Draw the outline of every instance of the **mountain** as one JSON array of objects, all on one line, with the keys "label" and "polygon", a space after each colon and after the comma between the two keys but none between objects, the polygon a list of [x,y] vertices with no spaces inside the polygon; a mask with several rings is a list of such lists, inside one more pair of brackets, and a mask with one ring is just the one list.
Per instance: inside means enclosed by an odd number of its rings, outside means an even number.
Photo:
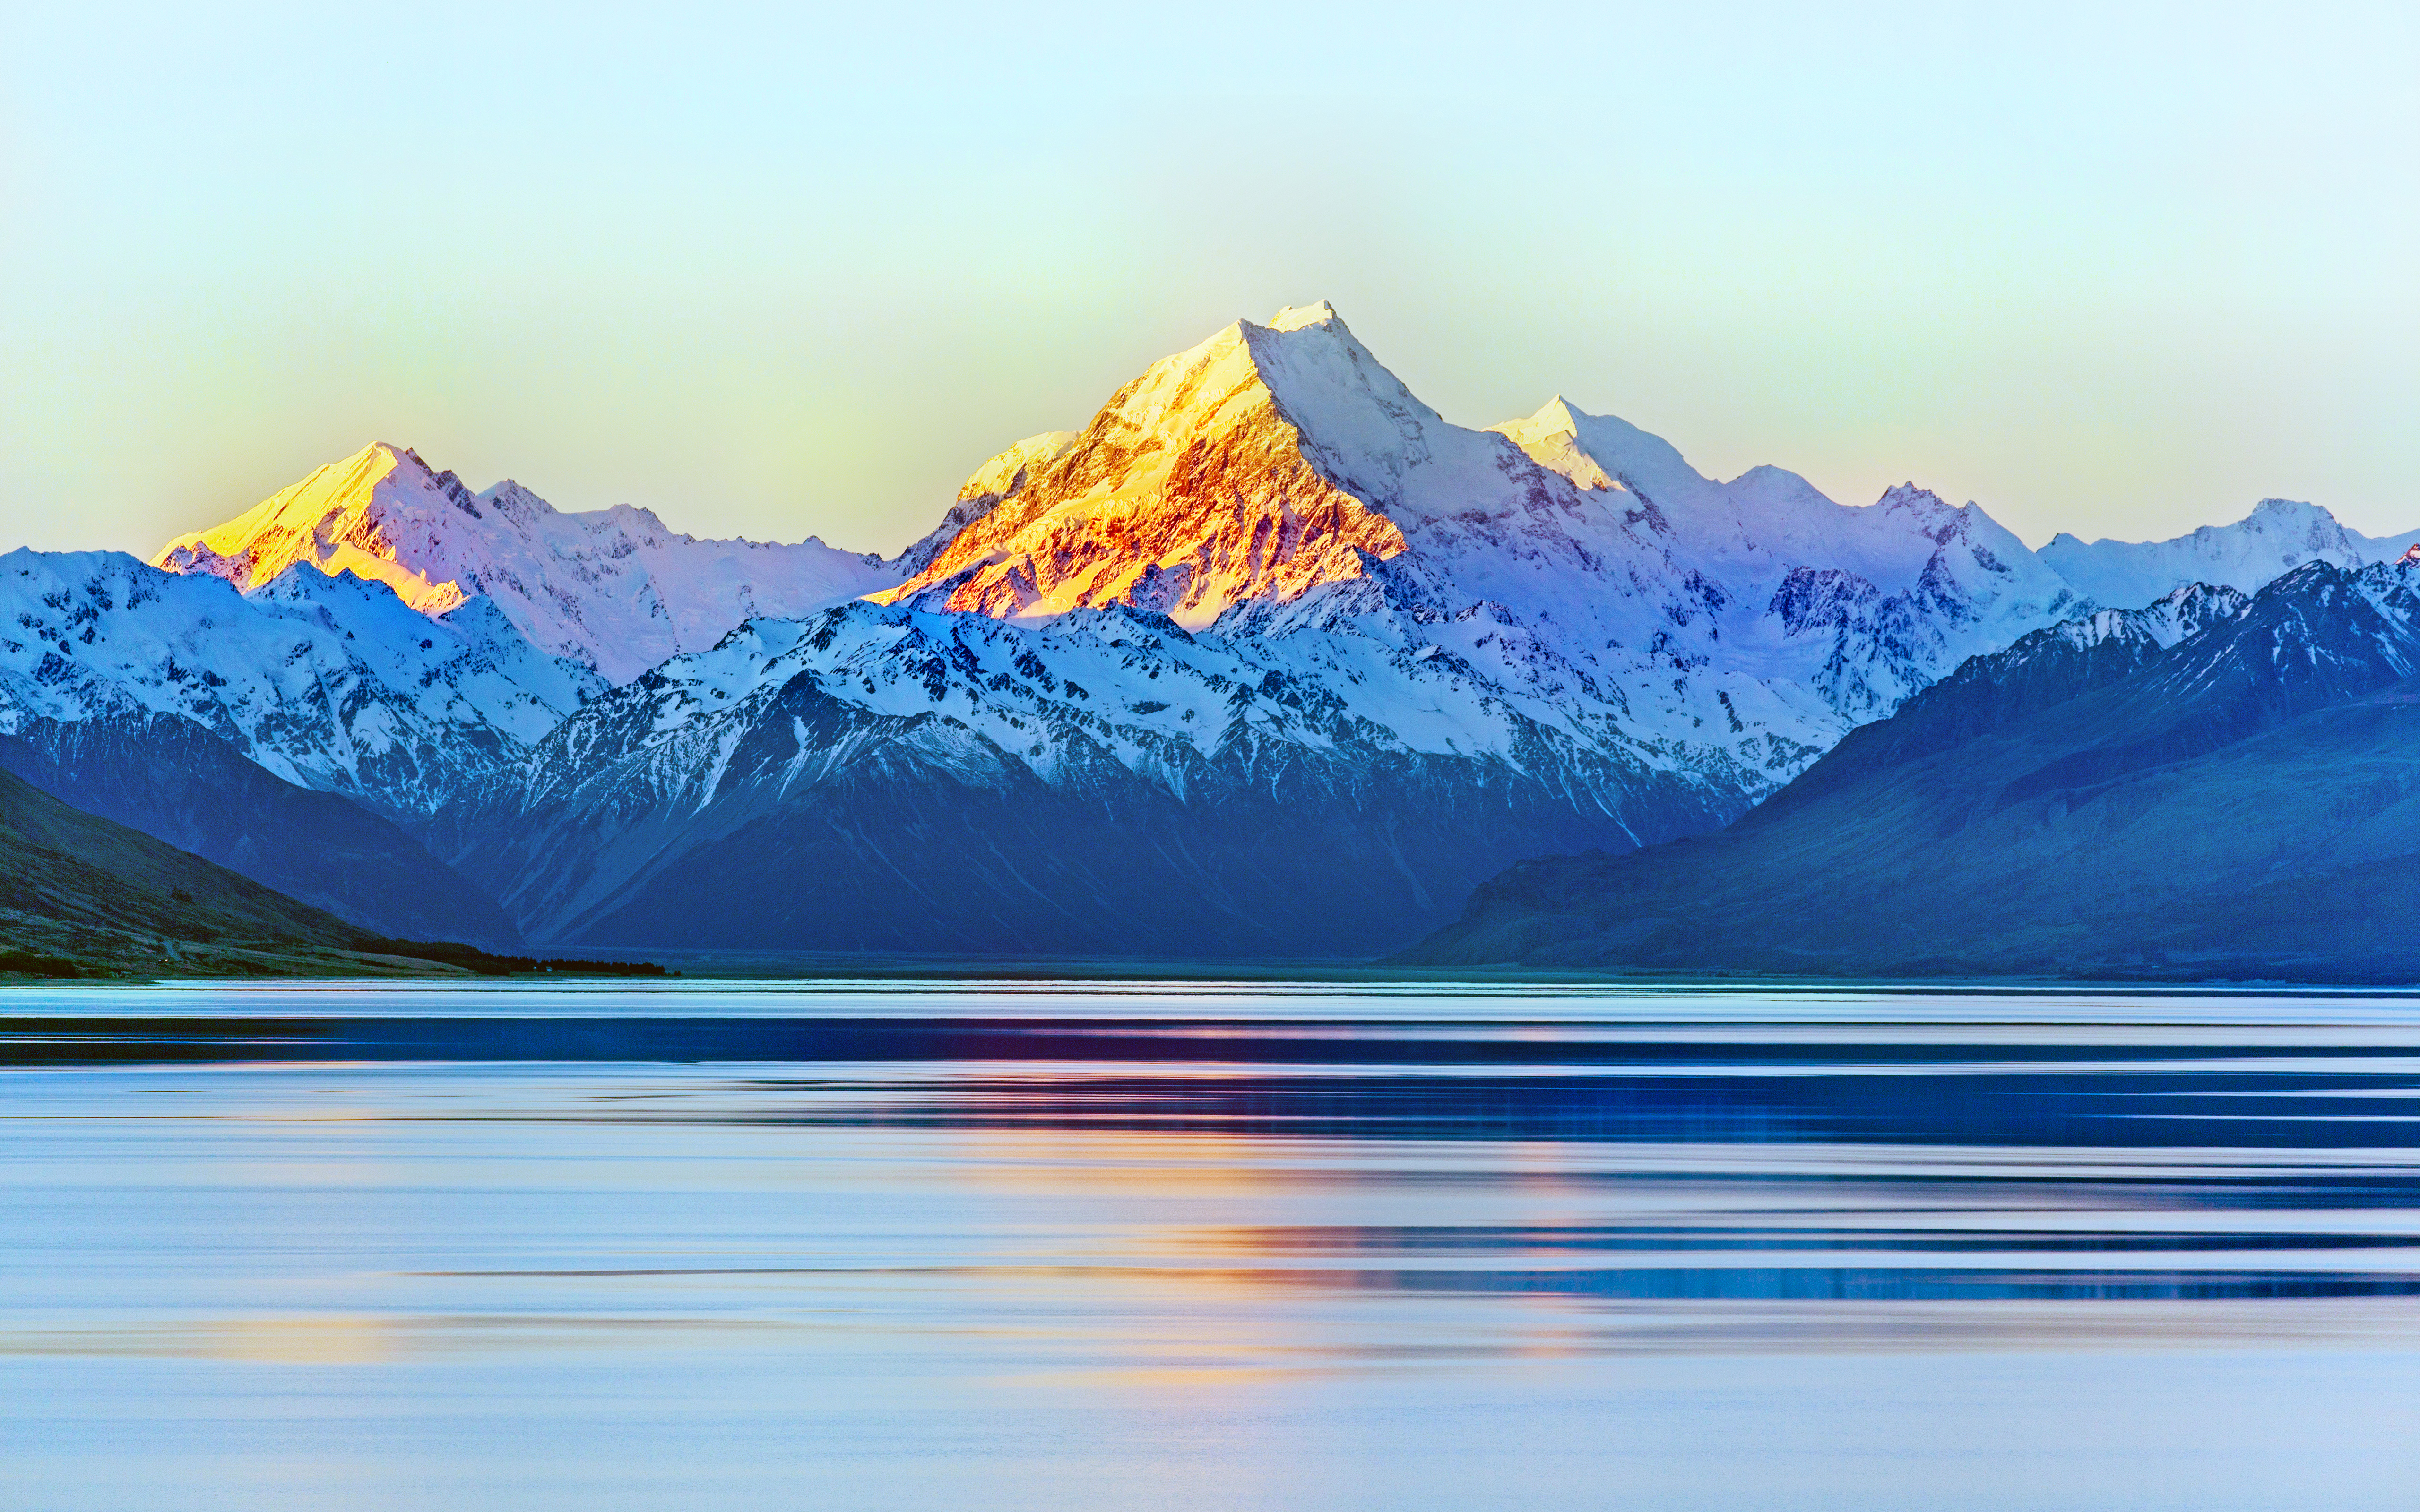
[{"label": "mountain", "polygon": [[1893,717],[1854,732],[1788,788],[1720,834],[1633,852],[1525,862],[1477,890],[1462,918],[1401,958],[1431,966],[1492,963],[1862,974],[2200,975],[2403,980],[2420,975],[2420,944],[2411,925],[2420,892],[2420,561],[2347,569],[2309,562],[2245,598],[2228,589],[2192,589],[2137,614],[2102,614],[2033,634],[1908,701]]},{"label": "mountain", "polygon": [[[1235,323],[1140,374],[1078,429],[1028,437],[979,468],[928,535],[890,563],[828,548],[690,540],[634,509],[566,516],[509,482],[481,493],[380,445],[160,554],[166,572],[57,557],[1,581],[0,729],[175,715],[288,783],[357,800],[502,905],[526,938],[604,945],[1292,955],[1382,952],[1447,924],[1468,889],[1528,855],[1648,846],[1724,826],[1964,664],[2112,605],[2164,601],[2195,579],[2196,550],[2093,545],[2037,555],[1974,504],[1955,505],[1911,483],[1847,507],[1776,467],[1713,480],[1658,437],[1560,400],[1491,429],[1454,425],[1405,388],[1324,303]],[[2061,633],[2097,676],[2175,643],[2222,598],[2205,592]],[[2254,589],[2261,554],[2305,553],[2319,524],[2266,507],[2211,550]],[[228,856],[268,855],[167,817],[150,823]],[[333,903],[349,896],[290,866],[278,880]],[[2039,688],[2064,654],[2036,648]]]},{"label": "mountain", "polygon": [[1977,507],[1955,508],[1911,486],[1863,510],[1836,505],[1793,473],[1761,468],[1726,486],[1701,477],[1668,444],[1619,422],[1582,415],[1559,400],[1532,419],[1487,432],[1454,426],[1409,393],[1324,304],[1284,311],[1267,327],[1238,322],[1124,388],[1077,439],[880,601],[1023,621],[1116,603],[1166,614],[1187,629],[1255,634],[1309,623],[1282,610],[1318,590],[1360,583],[1321,613],[1357,615],[1382,604],[1421,641],[1453,651],[1540,712],[1605,724],[1681,764],[1730,769],[1724,779],[1751,791],[1794,766],[1978,649],[1991,649],[2076,607],[2074,593]]},{"label": "mountain", "polygon": [[75,808],[133,828],[349,922],[367,933],[397,938],[451,940],[507,949],[520,944],[520,933],[498,904],[397,826],[340,795],[300,788],[244,758],[232,745],[185,717],[143,711],[77,720],[23,719],[0,739],[0,767]]},{"label": "mountain", "polygon": [[1409,393],[1324,305],[1235,325],[1148,370],[1072,438],[1042,437],[999,457],[962,492],[954,533],[897,586],[803,620],[758,619],[586,704],[538,745],[529,764],[434,822],[431,845],[504,902],[532,936],[609,945],[1149,951],[1172,954],[1358,954],[1403,945],[1447,918],[1467,887],[1523,854],[1580,843],[1627,847],[1717,826],[1785,781],[1846,732],[1959,663],[2075,609],[2074,594],[1983,513],[1909,486],[1849,509],[1774,468],[1714,484],[1654,437],[1560,404],[1496,432],[1452,426]]},{"label": "mountain", "polygon": [[2382,538],[2366,537],[2344,528],[2326,509],[2305,502],[2269,498],[2260,501],[2250,516],[2230,525],[2200,528],[2187,535],[2163,542],[2130,543],[2102,539],[2087,544],[2063,532],[2041,549],[2040,558],[2088,600],[2111,606],[2144,603],[2194,581],[2252,592],[2307,562],[2320,561],[2348,569],[2397,560],[2420,541],[2420,530]]},{"label": "mountain", "polygon": [[1613,844],[1706,828],[1724,817],[1695,782],[1523,716],[1456,657],[1347,625],[1320,634],[1228,640],[1190,634],[1164,617],[1125,608],[1076,611],[1035,625],[855,604],[804,622],[752,622],[710,653],[677,659],[585,707],[539,747],[524,786],[464,815],[456,863],[490,887],[537,937],[591,943],[1202,955],[1369,953],[1406,940],[1417,920],[1443,916],[1471,880],[1575,832]]},{"label": "mountain", "polygon": [[0,557],[0,733],[43,719],[65,724],[166,714],[192,721],[285,782],[349,796],[409,828],[476,781],[520,763],[527,749],[603,685],[591,670],[538,652],[485,599],[469,599],[435,614],[413,611],[385,583],[294,567],[246,595],[213,576],[166,573],[120,553],[39,553],[22,549]]},{"label": "mountain", "polygon": [[7,772],[0,772],[0,970],[20,969],[10,956],[154,969],[186,956],[190,964],[219,959],[229,969],[261,966],[260,953],[348,949],[358,933],[329,916],[147,836],[63,804]]},{"label": "mountain", "polygon": [[[1559,399],[1528,420],[1480,432],[1448,424],[1386,370],[1326,304],[1284,311],[1266,328],[1243,321],[1146,371],[1011,497],[970,522],[916,575],[876,598],[1020,620],[1122,602],[1204,629],[1233,609],[1287,604],[1322,586],[1365,579],[1369,561],[1395,562],[1395,601],[1448,621],[1477,609],[1516,622],[1520,645],[1508,648],[1493,625],[1470,639],[1513,680],[1562,697],[1614,681],[1634,721],[1662,704],[1666,725],[1727,728],[1737,711],[1719,700],[1724,673],[1817,696],[1829,713],[1803,707],[1761,722],[1823,744],[1976,650],[1998,645],[2076,604],[2067,585],[1978,508],[1953,509],[1922,489],[1895,489],[1870,510],[1839,507],[1792,473],[1762,468],[1723,486],[1699,475],[1669,444],[1618,421],[1587,416]],[[1696,687],[1666,693],[1675,670]]]},{"label": "mountain", "polygon": [[836,550],[813,538],[797,545],[701,540],[671,531],[650,511],[625,505],[590,513],[564,513],[512,480],[474,494],[451,472],[433,472],[415,453],[380,442],[326,467],[224,524],[173,539],[152,560],[165,570],[218,576],[248,593],[286,579],[297,564],[382,582],[411,609],[442,615],[473,597],[485,597],[534,645],[549,655],[575,658],[616,685],[681,652],[705,649],[749,616],[801,614],[885,586],[898,576],[878,558]]},{"label": "mountain", "polygon": [[1061,456],[1078,438],[1074,431],[1047,431],[1020,440],[984,462],[968,479],[936,528],[905,550],[896,563],[902,579],[920,574],[968,526],[992,511],[1002,501],[1019,492],[1044,466]]}]

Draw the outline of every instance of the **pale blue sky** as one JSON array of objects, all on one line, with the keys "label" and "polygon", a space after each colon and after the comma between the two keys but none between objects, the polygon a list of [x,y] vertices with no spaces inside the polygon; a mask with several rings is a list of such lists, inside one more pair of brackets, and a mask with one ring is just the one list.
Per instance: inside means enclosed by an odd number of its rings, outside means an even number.
[{"label": "pale blue sky", "polygon": [[772,8],[467,6],[39,7],[14,3],[0,47],[0,546],[154,548],[377,438],[412,445],[479,485],[512,474],[566,508],[646,503],[679,529],[892,549],[928,527],[973,464],[1024,433],[1079,424],[1141,365],[1232,320],[1325,297],[1418,393],[1465,424],[1526,414],[1555,393],[1663,433],[1711,473],[1774,461],[1857,503],[1903,477],[1983,504],[2021,534],[2161,535],[2239,517],[2263,494],[2310,498],[2373,533],[2420,525],[2413,451],[2420,401],[2420,31],[2412,8],[1316,6]]}]

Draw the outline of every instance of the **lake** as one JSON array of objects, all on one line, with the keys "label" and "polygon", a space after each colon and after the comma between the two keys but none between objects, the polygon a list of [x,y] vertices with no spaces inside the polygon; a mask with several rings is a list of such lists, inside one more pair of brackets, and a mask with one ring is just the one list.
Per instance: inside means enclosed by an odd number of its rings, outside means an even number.
[{"label": "lake", "polygon": [[764,982],[14,987],[0,992],[0,1505],[31,1509],[841,1507],[2410,1508],[2420,1473],[2420,999],[2394,995],[1658,988],[1562,982],[986,980]]}]

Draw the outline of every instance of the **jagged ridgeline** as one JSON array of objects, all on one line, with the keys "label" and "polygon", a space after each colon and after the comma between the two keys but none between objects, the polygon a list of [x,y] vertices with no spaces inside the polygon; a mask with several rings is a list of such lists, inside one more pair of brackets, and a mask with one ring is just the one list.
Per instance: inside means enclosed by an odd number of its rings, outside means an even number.
[{"label": "jagged ridgeline", "polygon": [[1465,917],[1404,957],[1425,965],[1484,963],[1824,973],[2211,976],[2407,982],[2420,977],[2420,555],[2354,570],[2309,562],[2252,594],[2194,585],[2143,610],[2107,612],[2031,634],[2005,651],[1972,660],[1883,720],[1855,731],[1794,783],[1720,834],[1639,851],[1526,862],[1480,888]]},{"label": "jagged ridgeline", "polygon": [[0,765],[378,932],[535,945],[1350,957],[1398,949],[1458,916],[1472,886],[1527,856],[1644,846],[1719,828],[1968,658],[2099,607],[2137,607],[2194,579],[2254,589],[2304,560],[2360,567],[2408,545],[2356,537],[2310,506],[2268,504],[2241,525],[2154,548],[2063,540],[2039,556],[1984,514],[1910,486],[1848,508],[1777,468],[1711,481],[1661,439],[1560,401],[1491,430],[1452,425],[1404,388],[1324,304],[1235,324],[1142,373],[1080,428],[1027,439],[979,468],[931,533],[892,560],[824,547],[692,539],[640,509],[565,514],[511,481],[477,492],[408,451],[378,444],[142,562],[104,553],[0,558]]}]

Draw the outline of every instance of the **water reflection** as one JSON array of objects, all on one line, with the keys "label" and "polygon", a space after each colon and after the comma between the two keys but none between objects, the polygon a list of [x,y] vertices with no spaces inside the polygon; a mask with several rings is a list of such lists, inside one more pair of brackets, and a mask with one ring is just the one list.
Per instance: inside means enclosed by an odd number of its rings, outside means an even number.
[{"label": "water reflection", "polygon": [[[2388,1505],[2419,1468],[2399,1409],[2420,1379],[2420,1012],[2385,997],[1611,993],[1558,987],[1472,995],[1279,984],[1176,989],[1021,983],[1000,997],[961,986],[592,990],[41,992],[0,999],[0,1392],[44,1505],[416,1504],[407,1482],[458,1505],[761,1504],[804,1471],[861,1504],[1519,1504],[1599,1491],[1615,1472],[1652,1504]],[[2135,1442],[2103,1470],[2145,1495],[2061,1500],[2010,1471],[2009,1422],[2086,1448],[2092,1423],[2128,1421]],[[702,1481],[664,1482],[665,1436],[690,1430],[736,1445]],[[191,1500],[195,1466],[240,1461],[235,1495]],[[583,1457],[535,1481],[518,1445],[533,1439]],[[1973,1413],[1920,1473],[1905,1446]],[[2292,1444],[2303,1478],[2269,1475],[2258,1443]],[[144,1447],[124,1440],[127,1402],[160,1417]],[[379,1474],[315,1480],[323,1452]],[[2257,1405],[2267,1441],[2225,1427]],[[461,1420],[471,1397],[513,1435]]]}]

